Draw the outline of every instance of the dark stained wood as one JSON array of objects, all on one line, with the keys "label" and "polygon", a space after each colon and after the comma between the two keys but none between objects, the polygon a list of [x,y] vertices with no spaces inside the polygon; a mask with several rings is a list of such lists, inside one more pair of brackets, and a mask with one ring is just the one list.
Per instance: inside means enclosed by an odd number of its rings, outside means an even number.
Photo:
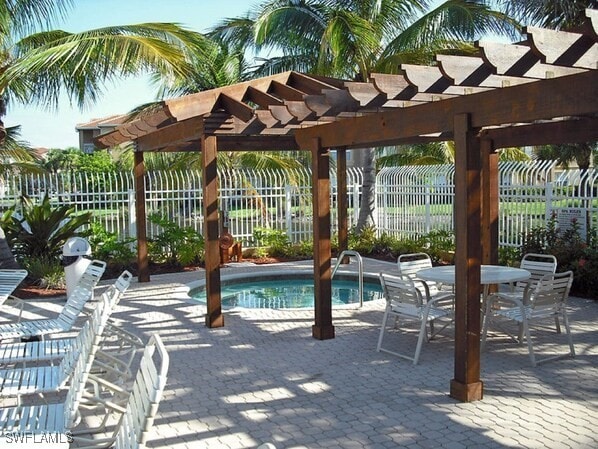
[{"label": "dark stained wood", "polygon": [[272,81],[270,87],[269,93],[271,93],[285,100],[296,101],[302,101],[304,93],[301,91],[290,86],[277,81]]},{"label": "dark stained wood", "polygon": [[[337,174],[337,222],[339,249],[338,247],[339,254],[348,249],[348,209],[347,186],[347,164],[346,149],[340,148],[336,150],[337,158],[336,157]],[[348,258],[342,262],[344,263],[348,263]]]},{"label": "dark stained wood", "polygon": [[217,138],[213,136],[203,136],[202,141],[202,171],[203,193],[204,232],[205,250],[206,299],[207,309],[205,320],[206,326],[212,328],[224,326],[224,318],[221,306],[220,259],[219,232],[218,189],[217,166]]},{"label": "dark stained wood", "polygon": [[312,336],[317,339],[322,340],[334,338],[335,334],[332,318],[331,261],[331,227],[330,204],[330,177],[329,173],[330,163],[330,153],[327,149],[323,149],[319,143],[318,139],[313,139],[309,146],[303,147],[312,149],[312,173],[314,232],[314,276],[315,302],[314,306],[315,322],[312,328]]},{"label": "dark stained wood", "polygon": [[501,128],[491,128],[482,130],[482,137],[487,138],[493,141],[493,147],[497,149],[516,146],[533,145],[563,144],[568,143],[578,143],[598,140],[598,118],[582,117],[568,120],[560,120],[549,122],[510,126]]},{"label": "dark stained wood", "polygon": [[239,118],[245,122],[247,122],[254,118],[254,110],[241,101],[239,101],[229,96],[224,93],[221,93],[215,107],[220,106],[226,110],[229,114]]},{"label": "dark stained wood", "polygon": [[333,85],[325,82],[321,80],[315,78],[298,72],[291,72],[289,79],[289,84],[294,88],[303,92],[307,94],[321,94],[323,90],[328,89],[336,89]]},{"label": "dark stained wood", "polygon": [[475,87],[471,86],[460,86],[454,85],[454,80],[446,76],[437,66],[433,67],[406,64],[402,64],[401,68],[405,73],[405,79],[416,88],[418,93],[441,93],[455,95],[464,95],[487,90],[486,88]]},{"label": "dark stained wood", "polygon": [[455,84],[463,86],[476,86],[496,88],[507,87],[531,82],[535,80],[521,77],[512,77],[494,74],[494,68],[488,64],[480,57],[474,57],[447,55],[437,55],[436,58],[439,64],[439,69],[447,76],[453,79]]},{"label": "dark stained wood", "polygon": [[532,27],[524,27],[523,32],[528,35],[528,40],[534,50],[542,57],[542,62],[551,64],[593,69],[597,69],[596,64],[598,60],[598,44],[594,38],[583,34]]},{"label": "dark stained wood", "polygon": [[146,227],[145,188],[145,179],[144,156],[142,152],[134,152],[134,167],[135,193],[136,209],[135,207],[136,221],[137,255],[138,269],[138,282],[150,282],[148,259],[147,232]]},{"label": "dark stained wood", "polygon": [[283,101],[271,95],[266,92],[262,91],[251,86],[249,86],[246,95],[245,99],[254,103],[265,109],[266,108],[271,105],[282,105]]},{"label": "dark stained wood", "polygon": [[456,300],[455,309],[455,357],[454,378],[451,382],[450,391],[451,397],[464,402],[482,399],[484,386],[480,380],[480,269],[482,252],[480,243],[481,209],[481,154],[476,130],[471,127],[471,117],[467,114],[455,115],[454,125],[455,145],[455,221],[456,254],[455,259],[456,282],[455,289]]},{"label": "dark stained wood", "polygon": [[[493,147],[493,142],[489,139],[485,138],[480,140],[482,163],[482,189],[481,187],[482,197],[481,239],[482,247],[482,264],[498,264],[498,201],[496,201],[499,192],[498,187],[498,154]],[[496,291],[496,287],[491,287],[490,291]]]},{"label": "dark stained wood", "polygon": [[316,128],[307,128],[296,131],[296,137],[300,145],[315,137],[321,137],[321,144],[325,147],[345,146],[349,148],[360,148],[376,145],[380,142],[387,142],[437,132],[452,132],[452,117],[460,113],[475,111],[471,118],[473,127],[477,128],[508,123],[530,122],[562,116],[590,114],[595,113],[598,94],[598,71],[589,71],[583,73],[506,88],[489,91],[426,104],[343,120]]},{"label": "dark stained wood", "polygon": [[162,128],[150,134],[144,135],[137,139],[137,150],[142,152],[149,151],[153,151],[164,148],[166,146],[174,146],[192,140],[199,140],[201,135],[200,131],[203,121],[203,117],[195,117],[190,119],[172,124],[172,125]]},{"label": "dark stained wood", "polygon": [[253,135],[249,136],[237,135],[218,135],[218,150],[235,151],[282,151],[286,150],[295,151],[300,149],[293,135],[272,135],[268,136],[260,135],[257,136]]},{"label": "dark stained wood", "polygon": [[481,42],[477,44],[481,51],[481,55],[487,63],[495,68],[496,74],[501,75],[542,79],[571,75],[577,73],[581,73],[582,69],[544,64],[540,62],[540,57],[534,53],[530,47],[525,45],[506,44],[494,42]]}]

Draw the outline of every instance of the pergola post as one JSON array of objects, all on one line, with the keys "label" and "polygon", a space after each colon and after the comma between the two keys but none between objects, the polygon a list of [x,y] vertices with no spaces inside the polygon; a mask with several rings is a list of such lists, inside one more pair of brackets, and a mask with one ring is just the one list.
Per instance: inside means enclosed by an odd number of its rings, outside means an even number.
[{"label": "pergola post", "polygon": [[499,207],[499,191],[498,164],[499,156],[493,147],[493,143],[491,139],[480,139],[482,159],[482,248],[483,252],[482,257],[482,263],[496,265],[499,263],[498,251]]},{"label": "pergola post", "polygon": [[330,153],[328,149],[322,149],[319,138],[314,138],[312,142],[312,176],[314,233],[314,277],[315,301],[314,305],[315,323],[312,327],[312,336],[317,339],[322,340],[334,338],[334,327],[332,323],[331,259],[331,245],[330,186]]},{"label": "pergola post", "polygon": [[[348,210],[347,187],[347,162],[346,154],[347,150],[344,148],[339,148],[337,152],[337,221],[339,250],[339,254],[348,249]],[[345,260],[341,263],[348,263],[348,258]]]},{"label": "pergola post", "polygon": [[483,398],[483,385],[480,379],[480,297],[481,231],[481,154],[479,140],[474,129],[470,125],[470,115],[464,113],[455,115],[454,121],[455,161],[455,197],[461,200],[455,202],[456,274],[455,292],[456,296],[455,313],[455,356],[454,377],[450,384],[450,396],[464,402],[479,400]]},{"label": "pergola post", "polygon": [[212,328],[224,326],[224,317],[222,313],[221,300],[220,265],[219,234],[218,193],[217,162],[217,136],[202,134],[202,153],[203,206],[204,224],[206,295],[207,308],[206,319],[206,326]]},{"label": "pergola post", "polygon": [[147,232],[146,227],[145,189],[145,179],[144,156],[142,151],[134,151],[134,170],[135,198],[136,230],[137,244],[138,282],[150,282],[148,259]]}]

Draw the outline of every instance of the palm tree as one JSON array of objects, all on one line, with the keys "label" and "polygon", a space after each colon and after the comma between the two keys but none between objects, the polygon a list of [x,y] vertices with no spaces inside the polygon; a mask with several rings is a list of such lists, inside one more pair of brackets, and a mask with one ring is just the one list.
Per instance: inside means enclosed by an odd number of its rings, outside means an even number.
[{"label": "palm tree", "polygon": [[[438,142],[394,147],[390,149],[385,149],[377,158],[377,168],[396,166],[399,165],[423,165],[446,164],[454,164],[455,160],[455,147],[453,141]],[[531,159],[526,153],[519,148],[510,147],[499,150],[499,159],[502,161],[527,161]]]},{"label": "palm tree", "polygon": [[[175,24],[155,23],[109,27],[77,33],[70,33],[52,28],[57,19],[62,18],[73,4],[73,0],[23,0],[0,3],[0,118],[4,116],[12,103],[35,104],[51,108],[57,108],[60,93],[67,93],[71,102],[82,107],[99,99],[105,81],[150,71],[164,77],[185,76],[189,71],[189,55],[203,53],[206,40],[201,34],[187,30]],[[26,162],[31,160],[27,152],[18,149],[0,119],[0,161]],[[0,229],[0,263],[13,260],[3,234]]]},{"label": "palm tree", "polygon": [[598,6],[598,0],[501,0],[499,1],[505,13],[511,16],[522,20],[529,24],[535,24],[545,28],[562,29],[566,29],[577,26],[585,21],[585,8],[596,9]]},{"label": "palm tree", "polygon": [[[518,18],[524,18],[529,22],[546,28],[561,29],[575,28],[583,24],[587,19],[585,15],[585,9],[598,8],[598,0],[501,0],[501,5],[506,13]],[[596,150],[596,142],[576,143],[544,146],[535,149],[536,156],[541,159],[557,160],[560,165],[567,168],[571,162],[575,161],[582,172],[586,171],[590,166]]]},{"label": "palm tree", "polygon": [[201,34],[187,30],[175,24],[161,23],[150,23],[109,27],[77,33],[51,29],[54,22],[65,15],[73,0],[24,0],[17,2],[1,2],[0,11],[0,116],[4,116],[11,103],[36,104],[56,109],[60,93],[66,93],[72,103],[82,106],[95,102],[101,94],[105,81],[150,71],[164,77],[185,76],[189,71],[189,55],[203,53],[206,40]]},{"label": "palm tree", "polygon": [[[432,61],[434,55],[443,50],[459,53],[474,52],[473,46],[465,43],[487,32],[515,32],[514,23],[503,14],[492,10],[483,1],[467,0],[448,0],[430,10],[427,0],[269,0],[252,9],[245,17],[225,20],[214,28],[212,35],[235,47],[261,53],[274,53],[272,57],[261,59],[253,74],[260,76],[291,69],[360,81],[367,80],[372,72],[396,73],[401,63],[422,63]],[[375,188],[375,149],[361,150],[364,173],[362,192],[362,205],[357,226],[358,231],[372,222]]]}]

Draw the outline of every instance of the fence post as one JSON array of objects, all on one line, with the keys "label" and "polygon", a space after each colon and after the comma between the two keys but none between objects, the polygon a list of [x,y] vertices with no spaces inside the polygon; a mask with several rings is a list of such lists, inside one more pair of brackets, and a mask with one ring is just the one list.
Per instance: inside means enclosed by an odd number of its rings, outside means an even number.
[{"label": "fence post", "polygon": [[424,201],[425,203],[425,230],[426,234],[429,234],[431,230],[431,210],[430,197],[431,195],[430,186],[426,184],[425,189]]},{"label": "fence post", "polygon": [[360,200],[359,201],[360,195],[359,197],[360,186],[358,183],[354,183],[356,184],[353,184],[353,201],[354,217],[353,224],[355,224],[358,222],[359,218]]},{"label": "fence post", "polygon": [[551,216],[552,210],[553,188],[553,184],[552,182],[546,182],[545,195],[546,208],[545,213],[545,221],[547,224]]},{"label": "fence post", "polygon": [[285,187],[285,209],[286,227],[286,231],[289,241],[293,242],[292,223],[292,188],[288,183]]},{"label": "fence post", "polygon": [[128,228],[128,234],[127,232],[128,237],[136,237],[136,216],[135,209],[136,211],[135,191],[132,189],[128,189],[128,211],[129,211],[128,215],[129,219]]}]

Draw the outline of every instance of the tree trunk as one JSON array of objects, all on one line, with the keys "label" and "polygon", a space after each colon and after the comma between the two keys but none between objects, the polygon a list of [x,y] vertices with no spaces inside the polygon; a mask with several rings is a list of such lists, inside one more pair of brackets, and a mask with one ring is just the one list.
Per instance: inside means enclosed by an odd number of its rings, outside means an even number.
[{"label": "tree trunk", "polygon": [[0,269],[19,269],[21,268],[18,264],[7,242],[3,229],[0,226]]},{"label": "tree trunk", "polygon": [[376,178],[375,155],[375,151],[372,147],[368,149],[359,150],[355,151],[361,154],[361,164],[363,171],[363,180],[360,209],[358,220],[356,227],[356,232],[359,233],[366,227],[374,224],[375,222],[374,218],[376,194]]}]

